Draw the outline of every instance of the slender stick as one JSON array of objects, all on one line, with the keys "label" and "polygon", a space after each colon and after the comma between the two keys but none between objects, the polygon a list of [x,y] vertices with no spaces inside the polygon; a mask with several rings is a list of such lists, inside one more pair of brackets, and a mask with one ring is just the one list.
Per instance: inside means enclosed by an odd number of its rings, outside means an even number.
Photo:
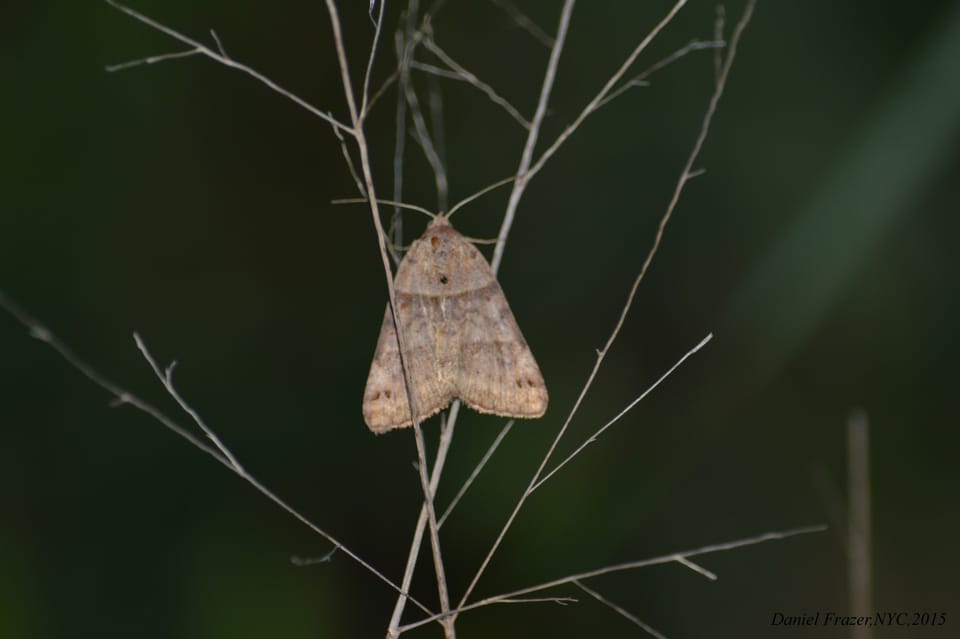
[{"label": "slender stick", "polygon": [[579,580],[575,580],[571,582],[582,590],[630,621],[641,628],[649,634],[657,639],[666,639],[665,636],[644,622],[637,616],[602,596],[600,593],[588,587]]},{"label": "slender stick", "polygon": [[491,262],[492,271],[496,274],[502,261],[506,242],[520,201],[527,185],[528,172],[543,120],[546,114],[560,58],[566,38],[575,0],[565,0],[561,11],[557,34],[552,47],[545,73],[535,113],[530,125],[513,186],[498,236],[498,240]]},{"label": "slender stick", "polygon": [[442,527],[443,523],[452,512],[498,447],[504,438],[509,432],[515,422],[511,419],[506,424],[481,459],[443,513],[438,521],[438,526]]},{"label": "slender stick", "polygon": [[[871,538],[871,493],[869,447],[869,421],[865,412],[857,411],[850,415],[847,425],[848,484],[849,518],[847,527],[848,541],[848,574],[851,614],[859,616],[869,616],[873,614],[872,593]],[[870,639],[873,635],[870,626],[854,626],[851,636],[855,639]]]},{"label": "slender stick", "polygon": [[569,125],[545,151],[530,169],[527,175],[528,179],[539,172],[545,164],[559,148],[579,127],[588,116],[595,112],[633,64],[637,58],[655,38],[673,19],[682,7],[686,4],[687,0],[678,0],[668,13],[638,45],[631,53],[620,67],[611,77],[604,86],[580,113],[573,123]]},{"label": "slender stick", "polygon": [[[453,438],[457,417],[461,404],[458,400],[453,402],[442,430],[430,483],[431,494],[435,496],[441,475]],[[420,510],[401,585],[404,591],[409,593],[409,590],[427,522],[427,505],[425,501]],[[402,594],[397,599],[387,632],[387,637],[397,637],[405,606],[407,597]]]},{"label": "slender stick", "polygon": [[[771,532],[734,541],[708,545],[699,548],[652,558],[612,565],[562,577],[546,582],[485,598],[452,610],[448,614],[455,615],[517,597],[607,574],[677,562],[691,557],[735,549],[790,537],[821,532],[828,528],[824,525],[813,525],[781,531]],[[436,621],[440,614],[419,620],[402,627],[400,631],[406,631]]]},{"label": "slender stick", "polygon": [[628,412],[647,396],[688,359],[706,345],[713,338],[711,333],[684,355],[659,378],[642,393],[615,416],[591,435],[569,455],[543,476],[540,480],[533,484],[530,490],[532,492],[537,489],[586,448],[590,444],[596,441],[601,434],[618,421]]},{"label": "slender stick", "polygon": [[[397,301],[389,255],[386,248],[386,237],[381,220],[373,180],[369,149],[354,97],[342,35],[338,12],[333,0],[325,0],[331,23],[344,92],[360,157],[360,163],[367,194],[370,199],[371,216],[375,227],[383,265],[398,344],[398,352],[411,414],[419,461],[418,472],[427,508],[428,522],[439,596],[442,611],[449,611],[449,600],[432,495],[430,491],[425,447],[409,371],[405,336],[401,319],[397,310]],[[443,619],[441,623],[446,637],[451,639],[455,636],[453,619]]]},{"label": "slender stick", "polygon": [[510,102],[501,96],[488,84],[484,82],[457,62],[433,40],[429,33],[422,41],[423,45],[436,56],[454,72],[454,77],[470,84],[482,92],[494,103],[502,108],[525,129],[529,129],[531,125]]},{"label": "slender stick", "polygon": [[[735,57],[738,43],[752,15],[755,0],[749,0],[742,16],[735,29],[727,57],[704,116],[699,134],[685,164],[660,222],[652,244],[637,276],[634,281],[616,324],[603,349],[597,352],[597,360],[567,418],[555,437],[536,472],[494,541],[457,607],[461,609],[479,580],[525,502],[540,478],[546,466],[589,390],[608,351],[618,337],[634,299],[639,286],[660,246],[665,228],[674,211],[684,187],[691,177],[692,168],[704,143],[718,103],[723,93],[732,63]],[[686,0],[680,0],[667,16],[673,16]],[[666,22],[662,21],[654,31],[661,29]]]},{"label": "slender stick", "polygon": [[[228,67],[233,68],[247,74],[340,130],[352,134],[352,129],[334,118],[328,113],[306,102],[306,101],[285,89],[269,78],[252,68],[236,61],[219,51],[215,51],[207,46],[176,31],[144,15],[113,0],[105,0],[109,5],[148,26],[192,47],[196,52],[214,60]],[[113,69],[129,68],[130,64],[125,63],[118,65],[112,65]],[[166,59],[174,56],[159,56]]]},{"label": "slender stick", "polygon": [[[400,587],[326,531],[312,522],[281,499],[245,470],[194,410],[183,399],[175,389],[171,395],[198,424],[215,445],[211,446],[191,432],[178,424],[156,407],[103,376],[76,354],[49,329],[0,292],[0,307],[27,328],[31,336],[46,344],[59,354],[71,366],[96,385],[111,394],[118,405],[127,404],[154,418],[162,425],[223,465],[299,521],[324,538],[397,592],[404,592]],[[164,375],[142,341],[137,341],[143,355],[168,392],[173,388],[171,369]],[[422,610],[430,614],[428,608],[411,597],[412,601]]]}]

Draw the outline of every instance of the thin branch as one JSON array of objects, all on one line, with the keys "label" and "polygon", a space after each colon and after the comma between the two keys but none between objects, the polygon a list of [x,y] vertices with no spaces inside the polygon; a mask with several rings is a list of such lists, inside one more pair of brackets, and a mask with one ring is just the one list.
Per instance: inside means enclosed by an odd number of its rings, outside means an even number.
[{"label": "thin branch", "polygon": [[[652,245],[631,288],[626,301],[614,328],[603,349],[598,351],[597,360],[567,417],[551,444],[540,465],[503,526],[459,603],[458,608],[463,606],[531,492],[531,488],[536,484],[590,388],[607,353],[619,334],[634,300],[637,290],[658,250],[666,226],[670,219],[707,135],[712,118],[724,89],[740,38],[751,17],[755,0],[750,0],[735,30],[723,71],[716,85],[703,120],[700,133],[677,182],[673,194],[661,219]],[[684,4],[685,0],[679,0],[670,12],[643,42],[648,42]],[[646,44],[642,43],[635,51],[636,55]],[[518,175],[518,182],[524,181]],[[626,66],[620,68],[625,71]]]},{"label": "thin branch", "polygon": [[[403,199],[404,162],[406,146],[406,138],[407,105],[405,91],[402,85],[398,87],[396,98],[393,167],[393,200],[399,202]],[[404,65],[410,64],[410,57],[404,55],[405,47],[405,33],[398,29],[395,35],[395,52],[400,64],[393,74],[400,82],[409,81],[409,71],[404,69]],[[403,242],[403,218],[400,207],[394,206],[390,221],[389,236],[393,245],[402,246]],[[413,29],[418,7],[418,0],[412,0],[407,8],[406,27],[408,32]],[[398,268],[402,256],[396,251],[391,249],[391,255]],[[378,96],[374,96],[372,103]]]},{"label": "thin branch", "polygon": [[197,412],[184,400],[175,387],[173,381],[173,371],[177,362],[173,362],[162,372],[139,335],[134,331],[133,337],[137,347],[167,392],[176,402],[184,412],[188,415],[220,452],[237,474],[242,476],[246,475],[246,471],[220,439],[206,424]]},{"label": "thin branch", "polygon": [[432,36],[428,34],[422,41],[423,45],[436,56],[454,72],[456,78],[473,86],[486,95],[495,104],[502,108],[525,129],[529,130],[531,125],[510,102],[498,94],[491,86],[484,82],[457,62],[433,40]]},{"label": "thin branch", "polygon": [[[436,459],[430,481],[431,494],[435,495],[438,487],[441,475],[453,438],[457,418],[461,404],[459,400],[455,400],[451,406],[441,429],[441,435]],[[405,591],[409,590],[422,542],[423,535],[425,531],[428,517],[428,505],[425,501],[421,507],[410,548],[403,578],[401,584]],[[387,637],[399,637],[399,629],[407,598],[401,594],[397,599],[388,629]]]},{"label": "thin branch", "polygon": [[[858,409],[849,416],[847,424],[847,452],[849,516],[847,528],[848,540],[848,574],[849,604],[852,615],[869,616],[873,608],[872,551],[870,459],[869,450],[869,421],[866,412]],[[853,639],[871,639],[872,628],[864,626],[854,628]]]},{"label": "thin branch", "polygon": [[[821,532],[828,528],[824,525],[817,525],[796,528],[784,531],[770,532],[755,536],[734,541],[709,545],[694,549],[657,557],[607,566],[585,572],[574,574],[502,594],[488,597],[452,610],[447,614],[455,615],[513,598],[588,579],[606,574],[677,562],[680,559],[726,551],[776,540],[780,540],[796,536]],[[407,631],[437,620],[442,614],[424,618],[402,627],[400,631]]]},{"label": "thin branch", "polygon": [[513,3],[508,0],[490,0],[507,13],[514,21],[517,25],[526,31],[545,47],[550,48],[554,46],[554,39],[545,32],[535,23],[519,10]]},{"label": "thin branch", "polygon": [[352,135],[354,130],[340,122],[324,111],[310,104],[301,98],[283,88],[271,79],[252,68],[235,60],[152,19],[140,13],[113,0],[105,0],[109,5],[142,23],[175,39],[190,46],[199,53],[224,65],[242,72],[254,78],[313,114],[343,131]]},{"label": "thin branch", "polygon": [[448,183],[446,170],[439,151],[431,138],[420,104],[419,100],[410,78],[410,69],[414,48],[419,41],[419,36],[405,42],[405,47],[401,56],[400,71],[400,87],[405,97],[414,127],[415,138],[423,151],[424,155],[434,174],[439,210],[444,211],[448,194]]},{"label": "thin branch", "polygon": [[499,604],[518,604],[541,603],[554,603],[565,606],[570,603],[577,603],[578,599],[571,597],[540,597],[538,598],[518,598],[504,599],[497,602]]},{"label": "thin branch", "polygon": [[582,590],[630,621],[657,639],[666,639],[665,636],[644,622],[635,615],[618,605],[605,598],[598,592],[588,587],[579,580],[575,580],[571,582]]},{"label": "thin branch", "polygon": [[[559,20],[557,34],[545,73],[536,111],[526,141],[508,202],[491,263],[492,270],[496,274],[505,249],[505,243],[519,203],[525,188],[527,171],[548,104],[561,53],[564,45],[574,5],[574,0],[565,0]],[[523,504],[529,491],[528,486],[482,562],[461,598],[457,607],[462,607],[475,587]],[[546,464],[546,457],[532,479],[530,485],[536,481]]]},{"label": "thin branch", "polygon": [[[408,363],[406,341],[402,322],[397,311],[397,299],[389,257],[386,247],[386,237],[382,226],[373,179],[369,148],[356,105],[351,82],[338,12],[333,0],[325,0],[331,23],[344,92],[360,157],[360,163],[380,251],[398,343],[398,353],[411,415],[419,461],[420,482],[427,508],[428,522],[439,596],[442,612],[449,611],[449,602],[432,494],[430,490],[425,449]],[[441,621],[446,638],[451,639],[455,636],[452,619],[445,619]]]},{"label": "thin branch", "polygon": [[48,345],[62,357],[71,366],[96,385],[111,394],[114,398],[112,405],[128,404],[154,418],[164,426],[225,466],[232,469],[229,460],[222,456],[218,449],[205,442],[189,430],[181,426],[153,405],[139,398],[122,387],[103,376],[77,355],[49,329],[0,291],[0,307],[14,318],[27,329],[30,336]]},{"label": "thin branch", "polygon": [[[361,123],[364,121],[368,113],[369,99],[369,85],[373,70],[376,54],[382,33],[382,26],[386,0],[383,0],[380,4],[380,12],[378,18],[375,22],[375,30],[370,52],[363,80],[361,106],[359,118]],[[371,5],[371,19],[373,8]]]},{"label": "thin branch", "polygon": [[559,148],[579,127],[587,117],[597,110],[602,102],[626,73],[638,57],[655,38],[673,19],[682,7],[686,4],[687,0],[678,0],[667,14],[648,34],[635,48],[615,73],[611,76],[603,87],[574,120],[541,155],[530,169],[526,176],[528,180],[536,175]]},{"label": "thin branch", "polygon": [[295,555],[290,557],[290,562],[297,567],[306,567],[323,563],[329,563],[338,548],[334,547],[327,553],[320,557],[302,557]]},{"label": "thin branch", "polygon": [[670,55],[657,62],[641,73],[628,80],[620,87],[612,92],[599,102],[596,108],[601,108],[630,89],[639,86],[647,86],[646,80],[656,72],[666,67],[692,52],[707,49],[722,49],[726,44],[723,40],[705,41],[694,40]]},{"label": "thin branch", "polygon": [[485,187],[460,201],[456,204],[445,214],[448,219],[452,214],[472,201],[501,186],[511,183],[515,178],[510,176]]},{"label": "thin branch", "polygon": [[[446,140],[444,122],[444,106],[443,97],[436,77],[427,77],[427,103],[429,108],[432,139],[442,166],[446,168],[447,163]],[[445,211],[449,205],[448,200],[449,194],[447,190],[438,204],[438,210]]]},{"label": "thin branch", "polygon": [[[309,520],[278,497],[251,475],[238,463],[232,462],[233,455],[220,453],[226,448],[214,436],[217,446],[211,446],[166,416],[157,408],[104,377],[77,355],[46,327],[0,292],[0,307],[20,322],[29,332],[31,336],[47,344],[65,359],[67,363],[96,385],[111,394],[119,404],[128,404],[157,420],[162,425],[217,461],[246,481],[262,494],[299,521],[324,538],[397,592],[404,592],[396,584],[330,534]],[[410,600],[428,615],[429,609],[411,596]],[[154,372],[164,381],[166,376],[155,367]],[[179,403],[183,401],[177,393],[174,398]],[[196,415],[192,408],[187,411],[190,415]],[[205,432],[210,430],[204,426]]]},{"label": "thin branch", "polygon": [[399,78],[399,69],[395,69],[384,81],[378,89],[372,95],[368,102],[367,109],[367,116],[372,110],[375,105],[383,96],[386,92]]},{"label": "thin branch", "polygon": [[[726,16],[724,7],[721,3],[716,6],[716,15],[714,25],[714,38],[717,40],[722,40],[725,29]],[[714,55],[714,70],[715,82],[720,76],[723,65],[723,56],[721,51],[717,50]]]},{"label": "thin branch", "polygon": [[415,61],[410,62],[410,68],[441,77],[459,81],[465,81],[461,76],[454,72],[431,64]]},{"label": "thin branch", "polygon": [[[349,149],[346,144],[346,140],[341,132],[335,127],[331,127],[339,142],[341,150],[343,156],[349,172],[358,190],[362,197],[366,195],[363,184],[357,172],[352,158]],[[366,198],[360,201],[366,202]]]},{"label": "thin branch", "polygon": [[[390,200],[378,199],[376,203],[419,212],[426,215],[432,219],[437,217],[437,214],[424,207],[416,205]],[[369,199],[365,198],[340,198],[331,200],[331,204],[337,205],[348,204],[369,204]]]},{"label": "thin branch", "polygon": [[438,520],[438,527],[442,527],[447,518],[467,491],[500,444],[512,427],[515,421],[511,419],[506,424],[462,486]]},{"label": "thin branch", "polygon": [[705,346],[712,338],[712,333],[708,335],[670,367],[665,373],[614,417],[585,440],[581,445],[534,484],[530,490],[532,492],[536,490],[589,445],[597,440],[599,436],[620,419],[636,405],[646,397],[689,358]]},{"label": "thin branch", "polygon": [[507,237],[513,222],[517,208],[527,185],[528,172],[552,90],[575,2],[571,0],[565,0],[562,8],[556,37],[548,61],[535,113],[530,125],[513,186],[498,236],[498,243],[495,248],[491,264],[492,271],[496,274],[502,261]]},{"label": "thin branch", "polygon": [[675,561],[712,581],[716,581],[718,578],[716,574],[697,564],[684,557],[680,557]]},{"label": "thin branch", "polygon": [[114,72],[131,68],[138,66],[154,64],[168,60],[189,57],[196,55],[203,55],[199,49],[193,48],[188,50],[165,54],[161,54],[133,60],[127,62],[105,66],[106,72]]}]

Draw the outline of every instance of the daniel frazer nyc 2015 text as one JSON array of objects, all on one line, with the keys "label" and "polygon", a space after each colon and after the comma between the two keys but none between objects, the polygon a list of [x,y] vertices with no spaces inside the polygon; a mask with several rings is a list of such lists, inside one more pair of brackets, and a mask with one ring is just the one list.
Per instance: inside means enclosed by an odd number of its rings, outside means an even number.
[{"label": "daniel frazer nyc 2015 text", "polygon": [[903,611],[883,612],[876,612],[872,616],[854,615],[846,615],[835,612],[818,612],[812,614],[786,615],[780,611],[772,614],[771,626],[941,626],[946,624],[946,612],[907,612]]}]

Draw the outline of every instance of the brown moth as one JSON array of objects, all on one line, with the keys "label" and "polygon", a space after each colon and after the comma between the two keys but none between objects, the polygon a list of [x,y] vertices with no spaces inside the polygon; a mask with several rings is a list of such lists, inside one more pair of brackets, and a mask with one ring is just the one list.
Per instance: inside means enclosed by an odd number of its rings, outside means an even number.
[{"label": "brown moth", "polygon": [[[457,397],[475,411],[511,417],[534,418],[544,415],[549,397],[539,368],[524,339],[491,268],[479,250],[453,228],[445,217],[439,215],[412,245],[398,267],[394,281],[398,316],[404,333],[406,362],[420,422],[445,408]],[[412,420],[401,365],[393,316],[388,304],[364,392],[363,414],[366,424],[375,434],[412,425]]]}]

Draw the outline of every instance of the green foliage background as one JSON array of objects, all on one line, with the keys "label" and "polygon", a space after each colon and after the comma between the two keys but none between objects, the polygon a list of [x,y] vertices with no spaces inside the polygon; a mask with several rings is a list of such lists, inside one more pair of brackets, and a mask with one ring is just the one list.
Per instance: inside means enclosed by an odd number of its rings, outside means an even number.
[{"label": "green foliage background", "polygon": [[[960,194],[960,8],[955,2],[783,3],[766,0],[757,8],[701,162],[707,173],[690,184],[622,333],[567,440],[565,451],[617,412],[709,331],[715,340],[531,500],[477,590],[482,596],[598,566],[806,524],[829,523],[829,532],[702,558],[721,578],[715,583],[674,565],[597,579],[590,584],[669,636],[779,636],[772,613],[848,612],[843,527],[846,419],[852,409],[866,409],[872,424],[876,609],[947,612],[947,629],[909,629],[909,636],[947,637],[959,621],[956,391],[958,300],[955,278]],[[100,3],[32,3],[9,6],[0,30],[4,133],[0,222],[0,289],[32,311],[105,375],[175,413],[132,345],[136,329],[162,361],[178,360],[179,388],[259,479],[384,572],[398,580],[419,505],[413,441],[407,431],[374,438],[361,423],[360,397],[387,295],[369,214],[363,207],[334,207],[329,200],[356,194],[330,127],[246,77],[198,57],[109,74],[104,65],[178,49],[178,45]],[[389,590],[342,555],[319,567],[294,568],[289,555],[323,555],[329,546],[210,460],[131,408],[109,408],[108,397],[3,314],[0,336],[0,637],[381,637],[394,599]],[[694,137],[713,84],[711,54],[687,57],[593,116],[528,188],[499,278],[552,391],[546,418],[519,424],[442,533],[452,590],[459,595],[575,398],[625,299]],[[229,52],[313,103],[346,117],[323,3],[141,1],[134,7],[198,39],[214,26]],[[439,44],[527,113],[533,109],[547,53],[491,2],[449,2],[434,22]],[[581,3],[575,13],[543,139],[553,139],[670,3]],[[465,84],[442,81],[452,200],[514,172],[524,135],[512,120]],[[461,617],[462,637],[622,635],[640,631],[590,600],[574,605],[505,606]],[[439,501],[445,503],[499,430],[503,420],[464,413]],[[693,1],[638,65],[638,70],[713,28],[713,4]],[[378,187],[388,195],[394,123],[391,92],[370,124]],[[494,236],[507,198],[503,190],[462,211],[454,221],[470,237]],[[372,32],[364,2],[341,6],[356,78]],[[411,150],[405,199],[433,208],[437,202],[425,163]],[[560,2],[518,2],[547,31],[554,29]],[[429,562],[422,562],[416,589],[432,603]],[[380,80],[393,64],[389,42],[380,59]],[[407,234],[418,235],[425,222],[410,215]],[[842,629],[819,629],[817,637],[845,637]],[[726,7],[731,24],[742,8]]]}]

